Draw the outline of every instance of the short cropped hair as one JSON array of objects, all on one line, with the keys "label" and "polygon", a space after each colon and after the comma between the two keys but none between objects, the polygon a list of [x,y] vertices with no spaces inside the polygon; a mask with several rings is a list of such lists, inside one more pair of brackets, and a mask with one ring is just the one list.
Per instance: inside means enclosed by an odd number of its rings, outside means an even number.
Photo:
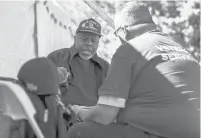
[{"label": "short cropped hair", "polygon": [[121,13],[122,19],[124,19],[127,23],[128,26],[131,26],[139,24],[148,23],[154,23],[152,19],[152,17],[146,4],[142,2],[134,1],[122,1],[115,5],[116,7],[116,14]]}]

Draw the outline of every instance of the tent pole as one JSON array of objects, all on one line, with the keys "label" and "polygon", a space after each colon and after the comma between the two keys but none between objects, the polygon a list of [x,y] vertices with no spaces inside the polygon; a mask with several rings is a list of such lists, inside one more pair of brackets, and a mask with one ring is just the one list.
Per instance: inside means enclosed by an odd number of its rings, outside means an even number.
[{"label": "tent pole", "polygon": [[37,6],[38,0],[36,0],[34,3],[34,9],[33,7],[34,13],[34,28],[33,37],[34,47],[34,51],[35,57],[38,57],[39,55],[38,38],[38,37],[37,33],[38,35],[37,28]]}]

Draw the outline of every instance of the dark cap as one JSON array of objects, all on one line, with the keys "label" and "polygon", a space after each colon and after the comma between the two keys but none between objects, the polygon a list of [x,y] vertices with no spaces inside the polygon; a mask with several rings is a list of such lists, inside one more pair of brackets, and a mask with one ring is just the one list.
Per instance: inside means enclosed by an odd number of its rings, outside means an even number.
[{"label": "dark cap", "polygon": [[76,34],[80,32],[90,32],[96,34],[100,36],[102,36],[101,33],[101,26],[97,21],[92,18],[91,18],[81,21],[76,31]]},{"label": "dark cap", "polygon": [[22,66],[19,71],[17,76],[20,81],[30,83],[36,86],[37,86],[37,90],[35,91],[37,95],[57,94],[58,90],[59,90],[58,79],[58,75],[57,68],[52,61],[46,58],[42,58],[42,57],[40,58],[35,58],[28,61],[24,64]]}]

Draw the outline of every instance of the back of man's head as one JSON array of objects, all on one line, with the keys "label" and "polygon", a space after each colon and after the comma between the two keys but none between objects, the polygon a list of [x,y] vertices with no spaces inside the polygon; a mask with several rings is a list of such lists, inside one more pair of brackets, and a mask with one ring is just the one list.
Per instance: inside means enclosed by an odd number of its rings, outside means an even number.
[{"label": "back of man's head", "polygon": [[128,1],[124,2],[120,2],[116,4],[116,13],[115,18],[118,18],[118,21],[115,21],[120,23],[118,24],[122,26],[125,25],[132,26],[140,24],[149,23],[153,23],[152,16],[151,16],[147,6],[144,3],[136,1]]}]

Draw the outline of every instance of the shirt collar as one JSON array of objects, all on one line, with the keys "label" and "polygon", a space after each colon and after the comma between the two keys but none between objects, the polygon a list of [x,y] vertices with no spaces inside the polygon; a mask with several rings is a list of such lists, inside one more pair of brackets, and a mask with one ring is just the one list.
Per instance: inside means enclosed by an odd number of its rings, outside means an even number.
[{"label": "shirt collar", "polygon": [[129,27],[127,28],[129,31],[129,35],[127,36],[131,36],[127,39],[132,39],[133,38],[141,35],[147,32],[154,30],[156,30],[156,25],[153,23],[143,23],[145,24],[140,24],[132,26],[133,27]]},{"label": "shirt collar", "polygon": [[[74,45],[70,47],[70,63],[72,59],[76,56],[78,52],[76,50]],[[91,60],[97,63],[102,67],[104,66],[100,60],[100,58],[97,54],[97,53],[89,60]]]}]

